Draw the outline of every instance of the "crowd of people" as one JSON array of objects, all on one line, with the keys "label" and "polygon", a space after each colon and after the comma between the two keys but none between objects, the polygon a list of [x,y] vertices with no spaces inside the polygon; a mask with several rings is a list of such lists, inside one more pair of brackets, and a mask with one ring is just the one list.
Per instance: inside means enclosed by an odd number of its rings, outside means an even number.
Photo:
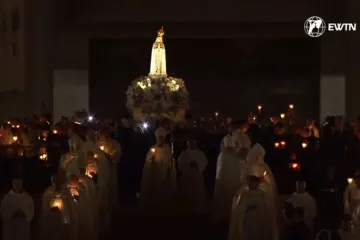
[{"label": "crowd of people", "polygon": [[[2,200],[1,211],[4,240],[17,239],[29,239],[34,233],[31,223],[35,215],[39,218],[35,236],[39,239],[107,239],[111,233],[112,216],[123,202],[136,203],[143,217],[153,222],[157,219],[169,219],[173,216],[209,219],[209,224],[226,226],[228,240],[245,239],[329,239],[358,239],[360,226],[360,177],[358,155],[360,132],[356,121],[346,126],[341,117],[329,117],[321,127],[314,121],[307,121],[305,126],[299,126],[292,115],[276,118],[267,118],[261,114],[251,115],[244,121],[222,121],[216,117],[210,124],[201,119],[196,120],[189,117],[181,124],[175,126],[166,121],[136,123],[129,118],[124,119],[119,123],[112,121],[99,121],[90,116],[76,114],[70,119],[63,117],[59,123],[52,125],[46,115],[26,121],[11,120],[3,124],[1,130],[1,188],[4,193],[12,186]],[[35,194],[41,194],[41,209],[35,208]]]}]

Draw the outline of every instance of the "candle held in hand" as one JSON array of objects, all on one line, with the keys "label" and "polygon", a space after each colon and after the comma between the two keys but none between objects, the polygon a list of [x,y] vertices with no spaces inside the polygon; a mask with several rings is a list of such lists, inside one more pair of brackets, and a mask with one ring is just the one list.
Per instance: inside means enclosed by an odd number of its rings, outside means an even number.
[{"label": "candle held in hand", "polygon": [[105,147],[104,146],[100,146],[100,150],[104,151],[105,149]]}]

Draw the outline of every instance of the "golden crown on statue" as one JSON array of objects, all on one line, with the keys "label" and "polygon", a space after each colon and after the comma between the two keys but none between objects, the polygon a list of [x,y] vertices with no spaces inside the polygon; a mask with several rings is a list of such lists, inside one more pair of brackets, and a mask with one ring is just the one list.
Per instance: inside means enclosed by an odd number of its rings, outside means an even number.
[{"label": "golden crown on statue", "polygon": [[163,37],[163,36],[165,33],[163,27],[162,27],[158,30],[157,35],[158,33],[158,37]]}]

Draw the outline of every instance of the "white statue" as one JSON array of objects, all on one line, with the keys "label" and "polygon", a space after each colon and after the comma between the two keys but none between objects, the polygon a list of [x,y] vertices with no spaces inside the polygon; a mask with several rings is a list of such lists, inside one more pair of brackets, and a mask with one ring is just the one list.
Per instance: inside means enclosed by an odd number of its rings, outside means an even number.
[{"label": "white statue", "polygon": [[166,76],[166,55],[165,46],[163,42],[163,36],[165,32],[164,33],[163,27],[156,33],[158,34],[156,39],[153,45],[151,57],[151,63],[149,76]]}]

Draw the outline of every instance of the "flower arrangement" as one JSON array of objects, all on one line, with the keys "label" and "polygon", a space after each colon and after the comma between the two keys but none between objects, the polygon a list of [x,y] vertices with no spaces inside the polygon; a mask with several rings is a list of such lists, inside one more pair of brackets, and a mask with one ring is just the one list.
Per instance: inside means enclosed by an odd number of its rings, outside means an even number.
[{"label": "flower arrangement", "polygon": [[126,105],[135,120],[142,121],[151,118],[159,119],[166,118],[176,122],[182,121],[184,119],[186,110],[189,108],[189,95],[187,91],[183,80],[178,78],[161,76],[159,77],[141,76],[133,81],[128,88],[126,93],[127,97],[127,101]]}]

